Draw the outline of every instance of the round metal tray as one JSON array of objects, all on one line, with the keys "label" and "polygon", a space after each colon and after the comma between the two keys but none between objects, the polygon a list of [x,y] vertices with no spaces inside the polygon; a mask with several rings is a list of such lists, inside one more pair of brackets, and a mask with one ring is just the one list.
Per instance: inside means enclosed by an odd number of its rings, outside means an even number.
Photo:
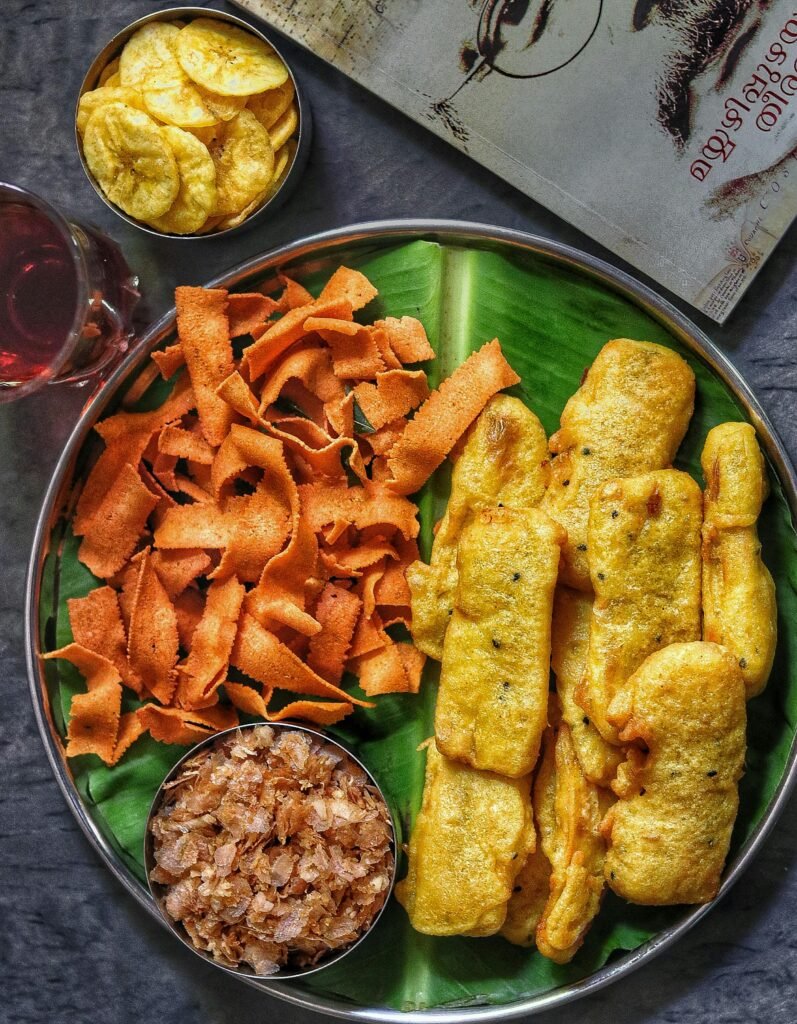
[{"label": "round metal tray", "polygon": [[[797,520],[797,476],[784,447],[747,384],[723,353],[675,307],[623,272],[602,261],[564,245],[518,231],[456,221],[419,220],[372,222],[315,235],[253,258],[209,282],[209,287],[234,287],[286,267],[330,268],[348,257],[419,239],[503,253],[535,255],[584,275],[635,303],[710,367],[736,397],[756,429],[766,455],[779,476],[793,520]],[[68,440],[54,472],[39,515],[29,567],[26,595],[26,652],[30,690],[40,732],[55,775],[70,808],[86,836],[127,891],[160,922],[164,923],[147,890],[122,862],[90,816],[75,787],[52,719],[39,654],[39,601],[43,565],[62,493],[71,483],[74,461],[94,424],[152,350],[174,330],[175,314],[173,309],[153,325],[89,403]],[[510,1020],[556,1007],[607,986],[672,945],[714,907],[715,902],[685,910],[682,919],[636,949],[619,957],[585,979],[530,998],[503,1005],[436,1009],[404,1012],[382,1007],[355,1006],[343,1000],[299,990],[287,983],[248,981],[266,993],[302,1008],[352,1020],[405,1024],[446,1024]],[[783,776],[757,828],[727,865],[718,900],[728,891],[751,862],[782,811],[797,780],[797,737],[792,744]]]}]

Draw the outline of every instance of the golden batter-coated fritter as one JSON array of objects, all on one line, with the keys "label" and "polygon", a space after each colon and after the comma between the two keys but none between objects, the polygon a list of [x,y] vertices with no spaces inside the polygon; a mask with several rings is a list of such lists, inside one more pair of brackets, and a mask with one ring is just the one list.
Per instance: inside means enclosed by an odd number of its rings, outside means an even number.
[{"label": "golden batter-coated fritter", "polygon": [[457,582],[456,551],[460,533],[468,516],[475,511],[501,504],[510,507],[535,507],[542,498],[546,482],[547,439],[540,421],[519,399],[501,393],[492,398],[478,418],[453,469],[450,498],[433,543],[430,565],[417,561],[406,570],[411,592],[413,639],[416,647],[437,660],[442,660],[443,643]]},{"label": "golden batter-coated fritter", "polygon": [[555,595],[552,624],[551,663],[556,679],[556,687],[562,709],[562,717],[569,727],[573,746],[584,774],[589,780],[603,786],[609,786],[616,774],[617,767],[623,761],[623,754],[617,747],[607,742],[575,700],[575,692],[581,680],[586,665],[593,600],[592,595],[559,585]]},{"label": "golden batter-coated fritter", "polygon": [[514,883],[512,894],[508,903],[506,919],[499,933],[512,944],[526,947],[534,946],[536,942],[536,929],[549,897],[551,869],[550,863],[538,842],[535,850],[529,854]]},{"label": "golden batter-coated fritter", "polygon": [[749,698],[757,695],[765,687],[773,662],[777,638],[777,613],[775,589],[771,575],[761,559],[757,522],[768,488],[764,459],[758,445],[754,429],[749,423],[731,422],[714,427],[707,436],[701,459],[706,486],[704,498],[703,553],[703,639],[724,645],[734,655],[741,669]]},{"label": "golden batter-coated fritter", "polygon": [[435,719],[435,736],[438,749],[447,756],[478,768],[517,778],[528,774],[536,764],[541,736],[547,722],[552,604],[564,531],[538,509],[498,508],[477,512],[462,530],[458,551],[458,584],[450,623],[446,633]]},{"label": "golden batter-coated fritter", "polygon": [[568,963],[583,943],[587,931],[599,909],[604,887],[603,869],[606,846],[600,831],[601,820],[614,797],[586,779],[576,756],[568,726],[563,721],[560,726],[546,731],[543,756],[534,785],[534,810],[539,833],[539,844],[551,864],[549,895],[536,930],[536,945],[542,954],[558,963]]},{"label": "golden batter-coated fritter", "polygon": [[622,766],[614,788],[620,799],[609,809],[601,829],[609,845],[604,871],[608,884],[620,896],[634,903],[657,905],[707,902],[717,893],[738,807],[738,782],[742,774],[745,753],[746,697],[742,674],[733,655],[719,645],[699,641],[672,645],[648,657],[613,703],[609,713],[624,743],[643,745],[630,748],[628,762]]},{"label": "golden batter-coated fritter", "polygon": [[541,507],[567,530],[568,539],[563,551],[561,582],[580,590],[590,591],[587,531],[590,499],[600,486],[610,478],[634,476],[669,466],[687,429],[694,405],[695,382],[693,373],[684,360],[674,352],[659,345],[619,338],[606,344],[595,359],[577,392],[568,400],[561,417],[561,429],[550,438],[549,451],[555,456],[550,467],[550,480]]},{"label": "golden batter-coated fritter", "polygon": [[608,706],[649,654],[669,644],[697,640],[701,638],[701,553],[702,494],[697,484],[688,474],[674,470],[664,470],[604,484],[591,501],[589,526],[590,568],[595,593],[585,674],[576,691],[576,700],[607,741],[619,744],[617,730],[608,719]]},{"label": "golden batter-coated fritter", "polygon": [[430,743],[428,747],[423,803],[410,838],[408,875],[396,886],[396,896],[406,910],[415,929],[424,934],[485,936],[496,933],[504,923],[507,905],[517,875],[535,841],[530,798],[530,778],[510,779],[448,760]]}]

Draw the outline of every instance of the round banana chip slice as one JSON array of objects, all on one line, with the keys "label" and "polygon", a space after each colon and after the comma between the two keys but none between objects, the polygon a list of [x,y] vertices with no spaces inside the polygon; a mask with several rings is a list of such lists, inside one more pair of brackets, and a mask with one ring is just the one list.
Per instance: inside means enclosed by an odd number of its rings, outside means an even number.
[{"label": "round banana chip slice", "polygon": [[295,104],[293,102],[280,118],[279,118],[269,130],[269,135],[274,149],[277,150],[282,147],[293,134],[297,127],[298,123],[298,112]]},{"label": "round banana chip slice", "polygon": [[217,200],[212,214],[223,216],[239,213],[267,188],[272,176],[274,165],[274,151],[267,132],[250,111],[244,109],[234,118],[225,124],[223,130],[210,147],[210,153],[216,168]]},{"label": "round banana chip slice", "polygon": [[186,78],[175,53],[175,42],[181,30],[173,24],[158,21],[147,23],[130,37],[121,54],[119,70],[124,85],[143,89],[144,87],[159,88],[182,83]]},{"label": "round banana chip slice", "polygon": [[180,179],[179,190],[175,201],[166,213],[149,221],[150,225],[160,231],[175,234],[188,234],[196,232],[204,225],[216,201],[216,175],[215,166],[206,146],[192,134],[179,128],[167,126],[161,129],[175,156]]},{"label": "round banana chip slice", "polygon": [[179,62],[189,77],[204,88],[225,96],[247,96],[280,86],[289,78],[287,68],[267,44],[252,34],[232,25],[209,18],[198,18],[180,31],[176,45]]},{"label": "round banana chip slice", "polygon": [[180,181],[175,157],[162,130],[148,114],[120,103],[110,103],[98,107],[90,117],[84,135],[84,156],[91,172],[108,199],[134,218],[147,221],[165,214],[177,197]]},{"label": "round banana chip slice", "polygon": [[218,122],[211,126],[192,128],[186,129],[208,148],[210,148],[213,142],[216,140],[223,129],[223,124]]},{"label": "round banana chip slice", "polygon": [[195,86],[204,103],[217,120],[228,121],[235,117],[246,104],[246,97],[226,96],[207,90],[200,86]]},{"label": "round banana chip slice", "polygon": [[227,230],[238,226],[252,214],[263,202],[269,196],[270,188],[267,188],[256,196],[251,202],[240,211],[233,215],[221,218],[217,224],[218,231]]},{"label": "round banana chip slice", "polygon": [[106,85],[109,79],[119,72],[120,58],[115,58],[107,64],[100,74],[98,85],[101,86]]},{"label": "round banana chip slice", "polygon": [[116,87],[105,85],[82,95],[79,102],[76,120],[78,131],[83,135],[91,115],[100,107],[109,103],[122,103],[130,107],[141,110],[146,110],[144,102],[139,92],[134,89],[120,86]]},{"label": "round banana chip slice", "polygon": [[275,165],[271,182],[269,188],[269,193],[273,193],[277,191],[282,184],[289,171],[296,153],[297,147],[296,139],[289,139],[279,150],[275,156]]},{"label": "round banana chip slice", "polygon": [[289,76],[284,84],[278,87],[256,95],[250,96],[247,102],[247,107],[251,110],[266,129],[270,129],[285,112],[290,105],[295,93],[293,83]]},{"label": "round banana chip slice", "polygon": [[208,127],[216,124],[218,119],[205,104],[197,88],[187,78],[185,81],[160,87],[143,87],[143,99],[150,114],[168,124],[180,127]]},{"label": "round banana chip slice", "polygon": [[145,25],[133,35],[123,49],[120,59],[120,73],[123,85],[141,90],[147,109],[151,115],[168,124],[183,127],[199,127],[214,125],[218,119],[207,107],[194,84],[190,81],[178,61],[175,48],[180,29],[172,23],[152,22]]}]

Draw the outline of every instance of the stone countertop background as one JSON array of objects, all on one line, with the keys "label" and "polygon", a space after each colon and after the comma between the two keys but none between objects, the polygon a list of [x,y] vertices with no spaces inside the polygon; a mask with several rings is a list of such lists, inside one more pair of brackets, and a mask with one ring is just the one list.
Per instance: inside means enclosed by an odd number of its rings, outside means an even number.
[{"label": "stone countertop background", "polygon": [[[204,965],[166,933],[123,891],[80,832],[55,782],[38,735],[28,695],[23,648],[23,596],[26,567],[37,510],[58,455],[87,395],[78,388],[51,388],[45,394],[0,406],[0,641],[3,705],[0,721],[0,963],[0,1021],[111,1024],[132,1022],[246,1024],[274,1019],[291,1024],[309,1024],[322,1018],[273,1000]],[[176,283],[200,283],[247,257],[303,235],[359,221],[396,217],[468,219],[536,232],[576,246],[618,264],[611,254],[312,56],[285,41],[284,48],[313,107],[315,128],[309,166],[298,190],[273,220],[237,237],[198,245],[149,237],[123,222],[103,206],[83,176],[73,138],[73,107],[82,76],[95,53],[125,24],[168,3],[137,0],[87,4],[77,0],[5,0],[0,28],[0,179],[22,184],[108,231],[122,246],[143,284],[145,319],[167,310]],[[794,798],[760,854],[725,900],[673,947],[623,981],[573,1005],[534,1017],[541,1024],[577,1019],[583,1024],[749,1024],[794,1024],[797,1019],[797,873],[797,804]],[[676,301],[729,355],[754,390],[793,457],[797,459],[797,303],[797,233],[789,232],[724,327],[718,327]]]}]

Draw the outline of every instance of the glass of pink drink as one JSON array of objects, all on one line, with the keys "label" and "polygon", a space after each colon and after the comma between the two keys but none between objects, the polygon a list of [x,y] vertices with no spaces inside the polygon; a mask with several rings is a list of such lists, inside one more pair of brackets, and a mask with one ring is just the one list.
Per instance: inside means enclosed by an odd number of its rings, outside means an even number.
[{"label": "glass of pink drink", "polygon": [[0,183],[0,402],[16,399],[51,382],[84,382],[98,379],[127,349],[132,337],[132,314],[139,297],[138,278],[131,273],[117,245],[95,229],[66,219],[44,200],[17,186]]}]

